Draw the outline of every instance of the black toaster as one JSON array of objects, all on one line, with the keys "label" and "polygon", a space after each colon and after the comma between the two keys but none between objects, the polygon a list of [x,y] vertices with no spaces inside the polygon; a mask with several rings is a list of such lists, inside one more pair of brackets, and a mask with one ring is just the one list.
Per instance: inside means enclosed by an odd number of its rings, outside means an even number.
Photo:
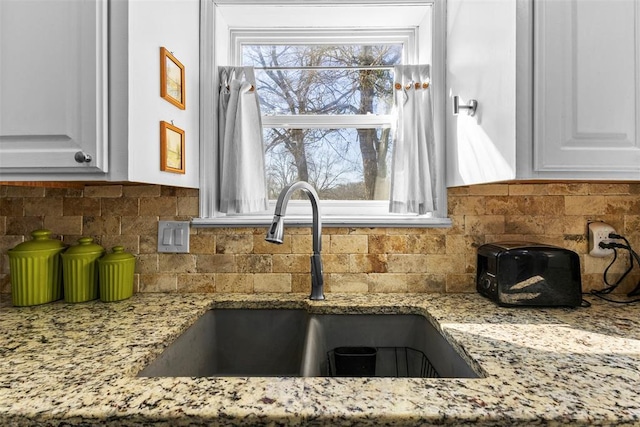
[{"label": "black toaster", "polygon": [[548,245],[524,242],[500,242],[480,246],[477,251],[477,273],[476,288],[479,293],[503,306],[566,306],[573,307],[581,305],[582,293],[579,256],[574,252],[564,248]]}]

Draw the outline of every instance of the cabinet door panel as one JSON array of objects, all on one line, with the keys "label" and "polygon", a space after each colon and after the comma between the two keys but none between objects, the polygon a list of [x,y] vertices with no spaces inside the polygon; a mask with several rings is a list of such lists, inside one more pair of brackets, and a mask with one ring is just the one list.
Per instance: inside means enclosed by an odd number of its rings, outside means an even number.
[{"label": "cabinet door panel", "polygon": [[[1,0],[0,5],[0,170],[7,172],[54,172],[107,172],[107,2],[102,0],[77,1],[73,0]],[[74,158],[79,151],[91,156],[91,162],[79,162]]]},{"label": "cabinet door panel", "polygon": [[[447,163],[447,186],[456,186],[508,180],[516,178],[516,76],[517,54],[516,50],[517,6],[516,1],[472,0],[447,0],[447,57],[446,92],[449,96],[446,113]],[[478,110],[473,118],[463,112],[455,117],[452,113],[452,95],[459,95],[462,102],[466,103],[471,99],[478,99]]]},{"label": "cabinet door panel", "polygon": [[536,41],[535,73],[534,168],[538,171],[598,172],[614,174],[620,172],[634,173],[640,171],[640,140],[638,133],[640,122],[640,2],[636,0],[570,0],[566,1],[540,1],[535,3]]}]

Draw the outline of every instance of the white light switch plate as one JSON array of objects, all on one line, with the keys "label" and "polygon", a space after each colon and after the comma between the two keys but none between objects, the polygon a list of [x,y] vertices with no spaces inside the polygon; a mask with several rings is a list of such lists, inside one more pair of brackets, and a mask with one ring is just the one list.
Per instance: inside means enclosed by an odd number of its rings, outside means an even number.
[{"label": "white light switch plate", "polygon": [[189,253],[189,221],[158,221],[158,253]]}]

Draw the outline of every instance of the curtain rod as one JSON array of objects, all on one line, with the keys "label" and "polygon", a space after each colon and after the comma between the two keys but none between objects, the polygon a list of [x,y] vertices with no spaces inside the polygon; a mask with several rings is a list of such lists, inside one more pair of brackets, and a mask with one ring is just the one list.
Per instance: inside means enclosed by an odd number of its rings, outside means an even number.
[{"label": "curtain rod", "polygon": [[276,66],[259,67],[255,66],[254,67],[255,70],[264,70],[266,71],[271,70],[276,71],[299,70],[364,70],[393,70],[394,66],[387,66],[382,65],[378,66],[352,66],[340,67],[334,66],[335,67],[326,66],[304,66],[298,67]]}]

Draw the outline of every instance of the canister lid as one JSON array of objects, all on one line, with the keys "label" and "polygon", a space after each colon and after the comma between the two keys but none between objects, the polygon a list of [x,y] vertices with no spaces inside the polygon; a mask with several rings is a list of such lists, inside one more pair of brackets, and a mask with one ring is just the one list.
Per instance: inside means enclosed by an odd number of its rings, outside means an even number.
[{"label": "canister lid", "polygon": [[55,239],[51,239],[50,237],[52,233],[50,230],[42,229],[32,231],[31,235],[34,239],[32,240],[20,243],[14,248],[9,251],[15,254],[21,252],[27,252],[47,250],[63,249],[65,246],[62,241]]},{"label": "canister lid", "polygon": [[92,242],[95,240],[91,237],[82,237],[78,239],[78,245],[70,246],[63,255],[80,255],[87,254],[104,253],[104,247]]},{"label": "canister lid", "polygon": [[114,252],[105,255],[98,261],[103,262],[119,262],[128,260],[136,258],[131,254],[124,251],[124,246],[116,246],[111,250]]}]

